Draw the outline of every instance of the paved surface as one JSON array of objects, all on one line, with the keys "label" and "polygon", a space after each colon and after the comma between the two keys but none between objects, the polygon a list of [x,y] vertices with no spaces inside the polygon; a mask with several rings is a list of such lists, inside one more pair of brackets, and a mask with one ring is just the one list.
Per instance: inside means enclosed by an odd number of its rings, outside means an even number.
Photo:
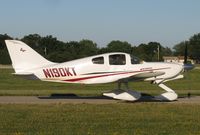
[{"label": "paved surface", "polygon": [[10,65],[1,65],[0,63],[0,69],[12,69],[12,66]]},{"label": "paved surface", "polygon": [[69,104],[67,103],[76,104],[82,104],[86,103],[91,104],[107,104],[120,102],[118,100],[114,100],[104,97],[85,97],[67,96],[63,96],[51,97],[43,96],[39,97],[33,96],[0,96],[0,104]]},{"label": "paved surface", "polygon": [[[83,103],[90,104],[107,104],[122,103],[123,101],[116,100],[108,98],[102,96],[94,97],[88,97],[70,96],[51,96],[49,97],[45,96],[41,97],[31,96],[0,96],[0,104],[85,104]],[[194,96],[189,98],[185,97],[181,97],[177,99],[179,100],[172,102],[166,102],[164,103],[177,104],[182,104],[180,103],[189,104],[200,104],[200,96]],[[133,103],[152,102],[162,102],[148,97],[147,98],[143,98],[136,102]]]},{"label": "paved surface", "polygon": [[178,98],[178,100],[174,102],[169,102],[172,103],[179,103],[192,104],[200,104],[200,96],[193,96],[189,98],[187,97],[182,97]]}]

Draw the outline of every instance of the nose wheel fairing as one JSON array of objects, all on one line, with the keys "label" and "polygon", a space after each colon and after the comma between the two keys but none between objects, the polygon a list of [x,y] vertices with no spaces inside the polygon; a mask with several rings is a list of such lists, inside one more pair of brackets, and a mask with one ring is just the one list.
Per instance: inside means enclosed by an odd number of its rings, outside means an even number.
[{"label": "nose wheel fairing", "polygon": [[163,101],[173,101],[177,99],[178,97],[178,95],[174,92],[166,92],[158,96],[155,96],[155,99]]},{"label": "nose wheel fairing", "polygon": [[177,99],[178,97],[177,93],[175,93],[175,91],[165,85],[161,83],[161,84],[158,85],[158,86],[166,91],[168,91],[160,95],[155,97],[157,99],[167,101],[173,101]]}]

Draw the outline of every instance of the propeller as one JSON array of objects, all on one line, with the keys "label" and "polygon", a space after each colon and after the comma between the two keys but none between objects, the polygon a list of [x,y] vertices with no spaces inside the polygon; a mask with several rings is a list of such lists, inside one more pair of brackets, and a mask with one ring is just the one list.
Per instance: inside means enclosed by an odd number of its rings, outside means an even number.
[{"label": "propeller", "polygon": [[184,64],[187,64],[188,52],[188,46],[186,42],[185,47],[184,60]]},{"label": "propeller", "polygon": [[185,49],[184,58],[183,67],[184,65],[184,71],[192,70],[194,67],[194,65],[190,63],[189,64],[187,60],[188,56],[188,44],[186,41],[185,45]]}]

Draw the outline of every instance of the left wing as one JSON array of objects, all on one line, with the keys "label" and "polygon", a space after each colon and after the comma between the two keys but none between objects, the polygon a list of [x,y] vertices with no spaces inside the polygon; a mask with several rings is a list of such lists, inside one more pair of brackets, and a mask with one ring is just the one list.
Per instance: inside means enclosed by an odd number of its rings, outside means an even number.
[{"label": "left wing", "polygon": [[122,81],[130,81],[143,80],[149,78],[160,76],[165,74],[165,72],[159,71],[157,72],[151,72],[141,73],[125,78],[119,80]]}]

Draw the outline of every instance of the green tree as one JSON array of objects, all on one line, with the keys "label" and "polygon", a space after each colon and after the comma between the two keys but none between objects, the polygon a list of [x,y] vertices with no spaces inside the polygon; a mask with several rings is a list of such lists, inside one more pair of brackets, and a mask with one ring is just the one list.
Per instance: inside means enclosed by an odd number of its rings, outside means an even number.
[{"label": "green tree", "polygon": [[181,55],[183,56],[185,52],[185,47],[187,43],[188,52],[188,56],[198,61],[200,61],[200,52],[199,54],[200,50],[200,33],[199,33],[197,34],[196,34],[191,37],[190,38],[188,41],[184,41],[179,43],[180,44],[177,44],[173,47],[174,51],[174,55]]},{"label": "green tree", "polygon": [[136,57],[137,56],[141,59],[145,60],[146,61],[158,61],[158,46],[159,48],[159,59],[160,61],[163,55],[163,50],[164,46],[163,48],[160,43],[156,42],[150,42],[147,44],[140,44],[137,48],[136,46],[133,50],[134,56],[136,53]]},{"label": "green tree", "polygon": [[5,40],[10,39],[11,39],[13,38],[6,34],[0,34],[0,64],[11,64],[10,56],[9,55],[5,44]]},{"label": "green tree", "polygon": [[39,45],[41,44],[39,44],[42,37],[40,35],[36,34],[30,34],[25,36],[20,40],[24,42],[36,51],[41,54],[43,54],[42,50]]},{"label": "green tree", "polygon": [[133,55],[145,61],[150,61],[148,54],[146,52],[146,48],[147,44],[140,44],[139,46],[135,47],[133,47],[133,50],[132,55]]},{"label": "green tree", "polygon": [[188,44],[190,43],[187,41],[182,41],[184,42],[180,42],[180,43],[175,45],[173,48],[175,50],[174,53],[175,56],[184,56],[185,51],[185,47],[187,43]]},{"label": "green tree", "polygon": [[41,35],[35,34],[31,34],[27,36],[24,36],[21,40],[25,42],[27,44],[32,48],[42,55],[44,57],[50,60],[51,61],[58,62],[62,62],[66,60],[66,56],[65,52],[66,50],[65,43],[57,40],[58,39],[50,35],[43,37],[39,36]]},{"label": "green tree", "polygon": [[95,43],[91,40],[84,39],[79,42],[79,43],[81,47],[80,46],[81,50],[82,51],[80,51],[83,55],[88,56],[96,55],[98,51],[97,44]]},{"label": "green tree", "polygon": [[162,56],[172,56],[173,54],[172,50],[168,47],[165,48],[163,47],[161,48]]},{"label": "green tree", "polygon": [[128,54],[132,53],[132,49],[131,44],[127,43],[129,42],[124,42],[117,40],[115,41],[111,41],[107,46],[107,50],[110,52],[121,52],[130,53]]},{"label": "green tree", "polygon": [[98,49],[98,54],[108,53],[109,51],[107,47],[103,47]]},{"label": "green tree", "polygon": [[189,51],[188,49],[189,55],[190,57],[199,61],[200,61],[200,33],[196,34],[189,39],[189,43],[188,47]]},{"label": "green tree", "polygon": [[[148,55],[149,53],[150,61],[158,61],[159,58],[160,61],[160,56],[159,57],[158,59],[158,54],[159,52],[159,55],[161,54],[161,50],[162,51],[160,43],[156,42],[149,42],[147,46],[146,47],[146,51]],[[158,48],[159,50],[159,51],[158,53]]]}]

